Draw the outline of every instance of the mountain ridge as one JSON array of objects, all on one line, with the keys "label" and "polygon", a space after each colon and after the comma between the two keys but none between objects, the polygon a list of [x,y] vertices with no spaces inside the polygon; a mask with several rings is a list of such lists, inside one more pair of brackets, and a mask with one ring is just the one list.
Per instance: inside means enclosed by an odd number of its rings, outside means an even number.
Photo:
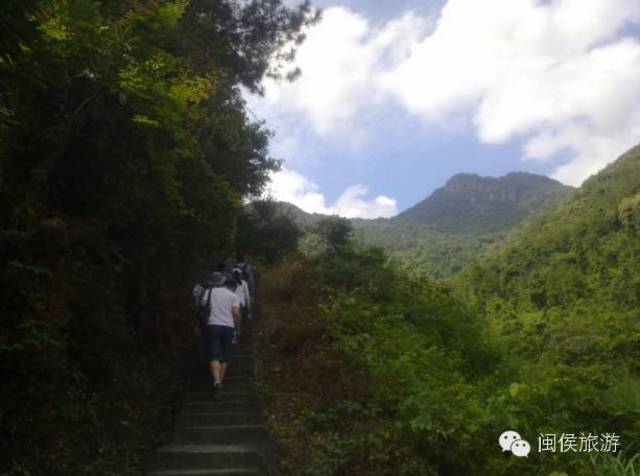
[{"label": "mountain ridge", "polygon": [[[514,171],[499,177],[483,176],[473,173],[461,173],[451,176],[442,187],[436,189],[424,199],[390,218],[349,218],[356,225],[381,223],[403,224],[410,223],[425,226],[436,231],[455,234],[474,234],[474,225],[480,229],[480,234],[503,233],[536,211],[551,205],[572,193],[576,189],[543,175]],[[300,224],[308,225],[330,215],[306,212],[291,202],[277,202],[283,211],[291,213]],[[479,224],[487,219],[500,220],[487,227]],[[452,205],[456,207],[453,214],[449,213]],[[516,212],[512,209],[516,204]],[[471,216],[475,212],[478,216]]]},{"label": "mountain ridge", "polygon": [[463,173],[454,175],[448,179],[445,185],[435,190],[428,197],[390,219],[396,222],[410,222],[427,224],[435,230],[448,233],[465,235],[474,234],[497,234],[504,233],[540,209],[548,207],[568,196],[574,189],[546,176],[524,172],[511,172],[501,177],[485,177],[475,174]]},{"label": "mountain ridge", "polygon": [[[556,203],[574,191],[571,187],[566,187],[550,178],[523,172],[512,172],[501,177],[482,177],[476,174],[456,174],[425,199],[394,217],[370,219],[352,218],[350,222],[359,241],[384,248],[391,257],[412,262],[414,267],[433,277],[442,278],[454,275],[477,260],[487,248],[499,241],[523,220],[547,206]],[[306,212],[289,202],[276,202],[280,211],[290,216],[303,228],[310,229],[327,215]],[[421,206],[426,208],[440,221],[407,218],[404,214]],[[523,205],[514,215],[512,203],[522,200]],[[451,196],[454,207],[446,201]],[[499,206],[490,206],[493,199]],[[474,201],[474,193],[480,201]],[[483,213],[476,213],[479,208]]]},{"label": "mountain ridge", "polygon": [[[567,199],[529,218],[507,236],[500,246],[465,270],[459,277],[469,286],[467,296],[479,303],[496,302],[500,300],[508,305],[500,305],[506,316],[511,312],[540,313],[541,326],[549,327],[552,331],[578,335],[588,334],[591,327],[582,324],[586,320],[603,325],[606,332],[606,323],[627,321],[637,328],[640,292],[640,146],[635,146],[588,180]],[[618,337],[620,347],[626,346],[630,356],[638,356],[637,333]],[[563,318],[550,319],[553,310]],[[571,313],[559,312],[560,309],[578,309]]]}]

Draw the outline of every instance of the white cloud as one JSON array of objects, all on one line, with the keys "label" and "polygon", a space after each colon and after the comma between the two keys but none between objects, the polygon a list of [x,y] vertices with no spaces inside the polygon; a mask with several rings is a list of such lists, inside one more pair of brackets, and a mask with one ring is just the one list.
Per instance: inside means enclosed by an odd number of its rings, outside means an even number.
[{"label": "white cloud", "polygon": [[[297,63],[304,75],[292,84],[267,83],[267,96],[258,102],[268,120],[273,115],[303,117],[317,135],[347,142],[366,138],[362,131],[371,120],[367,114],[392,99],[428,123],[446,127],[452,124],[468,123],[473,127],[479,140],[491,144],[500,144],[518,138],[526,139],[523,155],[526,160],[551,161],[555,178],[576,185],[640,140],[640,41],[628,26],[640,22],[640,0],[448,0],[436,21],[408,13],[376,29],[363,17],[341,7],[328,8],[321,23],[309,31],[307,40],[298,52]],[[289,128],[289,135],[296,135],[295,128]]]},{"label": "white cloud", "polygon": [[385,217],[389,217],[398,213],[396,200],[392,198],[384,196],[379,196],[372,200],[368,201],[363,199],[368,193],[368,189],[361,185],[354,185],[347,188],[338,199],[332,209],[336,214],[347,217],[372,218]]},{"label": "white cloud", "polygon": [[324,195],[318,191],[318,186],[303,176],[293,171],[283,168],[281,171],[271,174],[271,181],[267,193],[270,196],[275,200],[288,202],[293,204],[310,213],[327,213],[327,209]]},{"label": "white cloud", "polygon": [[410,13],[388,23],[381,29],[373,29],[365,18],[342,7],[332,7],[323,11],[323,20],[307,32],[307,38],[297,52],[295,65],[301,68],[303,74],[297,81],[290,83],[267,80],[265,84],[266,94],[263,100],[250,99],[251,106],[268,116],[278,115],[282,118],[283,113],[302,113],[310,123],[317,134],[322,136],[339,135],[345,140],[360,132],[354,119],[359,113],[380,101],[380,91],[376,84],[376,76],[382,72],[385,64],[396,62],[403,57],[412,43],[418,40],[419,34],[425,27],[425,20]]},{"label": "white cloud", "polygon": [[525,159],[550,160],[562,152],[569,160],[555,169],[554,175],[566,183],[577,184],[640,140],[638,116],[640,97],[634,91],[640,90],[640,43],[636,39],[615,37],[628,22],[640,20],[640,3],[636,0],[560,0],[545,2],[530,0],[449,0],[442,12],[434,32],[414,45],[410,55],[382,77],[382,86],[411,112],[431,121],[443,121],[453,114],[465,114],[472,118],[479,140],[488,143],[502,143],[519,136],[531,137],[525,147]]},{"label": "white cloud", "polygon": [[361,185],[354,185],[347,188],[332,206],[327,206],[325,196],[319,192],[319,188],[316,184],[297,172],[284,168],[279,172],[272,174],[270,187],[267,194],[276,200],[289,202],[310,213],[334,214],[350,218],[368,218],[389,217],[398,213],[396,199],[384,196],[380,196],[368,201],[365,198],[368,193],[367,188]]}]

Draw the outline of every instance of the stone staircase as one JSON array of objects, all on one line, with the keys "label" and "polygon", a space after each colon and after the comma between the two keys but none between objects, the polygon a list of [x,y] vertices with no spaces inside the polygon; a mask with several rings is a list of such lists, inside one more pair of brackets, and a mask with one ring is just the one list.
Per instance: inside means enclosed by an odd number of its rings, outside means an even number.
[{"label": "stone staircase", "polygon": [[206,369],[202,367],[191,375],[184,401],[176,420],[173,438],[170,443],[158,448],[153,461],[147,472],[147,476],[244,476],[273,475],[276,467],[272,445],[265,424],[263,408],[255,384],[255,359],[252,340],[249,334],[240,344],[234,348],[220,398],[213,398],[212,381]]}]

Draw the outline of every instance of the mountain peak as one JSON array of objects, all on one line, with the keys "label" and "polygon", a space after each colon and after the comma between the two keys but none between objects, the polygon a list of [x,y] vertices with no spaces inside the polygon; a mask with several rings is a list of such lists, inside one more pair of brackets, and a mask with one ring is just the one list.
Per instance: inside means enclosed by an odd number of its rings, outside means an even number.
[{"label": "mountain peak", "polygon": [[459,173],[450,177],[445,184],[443,188],[449,190],[453,191],[465,189],[470,187],[482,181],[482,177],[477,174],[467,173]]},{"label": "mountain peak", "polygon": [[534,212],[555,203],[570,193],[573,189],[545,176],[522,172],[513,172],[501,177],[484,177],[470,173],[462,173],[452,176],[443,187],[436,190],[426,199],[398,215],[394,220],[420,223],[440,231],[463,234],[488,233],[497,233],[504,232]]}]

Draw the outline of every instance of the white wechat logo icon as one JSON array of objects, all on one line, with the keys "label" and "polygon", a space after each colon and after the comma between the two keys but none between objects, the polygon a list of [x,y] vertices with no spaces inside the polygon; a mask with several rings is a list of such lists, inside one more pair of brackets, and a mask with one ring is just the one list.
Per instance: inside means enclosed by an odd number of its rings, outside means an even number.
[{"label": "white wechat logo icon", "polygon": [[499,438],[499,444],[503,451],[511,451],[511,445],[516,441],[522,439],[520,435],[514,431],[510,430],[502,433]]},{"label": "white wechat logo icon", "polygon": [[530,444],[522,438],[518,432],[511,430],[509,430],[502,433],[499,438],[499,444],[503,451],[511,451],[516,457],[527,457],[531,450]]},{"label": "white wechat logo icon", "polygon": [[528,457],[531,450],[530,444],[524,440],[516,440],[511,446],[511,451],[515,456],[522,457]]}]

